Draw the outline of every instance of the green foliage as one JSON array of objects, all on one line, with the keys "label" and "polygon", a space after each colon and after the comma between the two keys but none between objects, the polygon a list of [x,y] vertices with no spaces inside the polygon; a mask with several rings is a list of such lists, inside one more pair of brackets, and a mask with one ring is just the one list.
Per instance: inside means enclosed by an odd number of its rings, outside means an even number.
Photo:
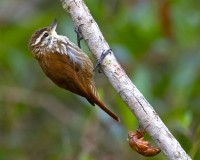
[{"label": "green foliage", "polygon": [[[128,130],[135,130],[139,125],[137,120],[131,113],[119,96],[114,90],[103,74],[96,73],[95,78],[101,99],[121,118],[122,124],[117,124],[100,110],[96,107],[92,107],[82,98],[74,95],[55,86],[43,73],[28,49],[28,41],[31,35],[36,29],[47,26],[51,23],[54,18],[58,18],[58,32],[69,37],[72,41],[76,42],[76,36],[73,30],[74,26],[70,18],[63,10],[60,1],[29,1],[22,3],[18,0],[0,1],[0,78],[0,159],[9,160],[25,160],[29,159],[46,160],[58,160],[62,159],[73,160],[110,160],[133,159],[142,160],[146,158],[132,151],[126,141]],[[195,160],[200,158],[200,124],[199,96],[200,90],[200,50],[199,46],[200,38],[200,6],[198,1],[189,2],[185,0],[159,1],[132,1],[112,0],[108,1],[96,0],[86,0],[86,3],[122,66],[134,83],[152,105],[161,118],[186,151]],[[165,159],[162,153],[157,156],[149,159]],[[90,54],[82,41],[83,49]]]}]

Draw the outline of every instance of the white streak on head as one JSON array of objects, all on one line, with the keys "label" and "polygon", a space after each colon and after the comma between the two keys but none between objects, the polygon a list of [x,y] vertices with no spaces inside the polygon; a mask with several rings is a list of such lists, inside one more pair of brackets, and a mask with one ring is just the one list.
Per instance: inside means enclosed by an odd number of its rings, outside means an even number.
[{"label": "white streak on head", "polygon": [[36,39],[35,44],[34,42],[31,46],[37,45],[41,40],[41,39],[43,36],[47,31],[44,32]]}]

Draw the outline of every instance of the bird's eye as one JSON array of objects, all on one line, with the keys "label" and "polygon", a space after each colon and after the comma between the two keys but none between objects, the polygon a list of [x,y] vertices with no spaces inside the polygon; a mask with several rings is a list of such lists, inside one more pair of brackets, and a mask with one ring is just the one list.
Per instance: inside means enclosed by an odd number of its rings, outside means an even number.
[{"label": "bird's eye", "polygon": [[49,33],[48,35],[47,31],[44,35],[44,37],[48,37]]}]

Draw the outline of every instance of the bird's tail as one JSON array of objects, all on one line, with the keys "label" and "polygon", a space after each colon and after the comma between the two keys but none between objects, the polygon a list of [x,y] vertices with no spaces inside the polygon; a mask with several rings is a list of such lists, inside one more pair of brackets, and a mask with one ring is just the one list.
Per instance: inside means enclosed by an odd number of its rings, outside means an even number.
[{"label": "bird's tail", "polygon": [[118,122],[120,122],[120,121],[119,117],[115,114],[109,109],[96,97],[93,99],[94,104],[95,103],[96,104],[104,111],[111,117]]}]

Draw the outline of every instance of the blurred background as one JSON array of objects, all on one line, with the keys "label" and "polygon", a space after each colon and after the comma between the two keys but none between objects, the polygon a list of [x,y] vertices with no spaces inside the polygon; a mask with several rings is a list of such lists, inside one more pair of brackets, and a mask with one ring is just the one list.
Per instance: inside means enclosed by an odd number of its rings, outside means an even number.
[{"label": "blurred background", "polygon": [[[58,34],[66,35],[76,44],[76,35],[74,31],[74,25],[70,17],[63,9],[60,1],[48,0],[44,1],[38,0],[0,0],[0,7],[0,122],[0,160],[113,160],[132,159],[143,160],[147,159],[131,150],[127,142],[127,130],[136,130],[139,124],[137,120],[132,114],[103,74],[95,74],[96,85],[102,101],[121,118],[121,124],[118,124],[97,107],[93,107],[84,99],[59,88],[46,77],[28,49],[28,41],[32,33],[39,28],[50,25],[54,18],[58,18]],[[200,139],[200,64],[200,1],[194,0],[190,3],[186,0],[109,0],[85,0],[87,5],[118,60],[130,78],[151,104],[169,129],[192,159],[199,159],[200,155],[199,143]],[[94,63],[96,62],[82,40],[82,48],[91,58]],[[156,160],[167,159],[161,154],[149,159]],[[154,144],[149,136],[144,137]]]}]

